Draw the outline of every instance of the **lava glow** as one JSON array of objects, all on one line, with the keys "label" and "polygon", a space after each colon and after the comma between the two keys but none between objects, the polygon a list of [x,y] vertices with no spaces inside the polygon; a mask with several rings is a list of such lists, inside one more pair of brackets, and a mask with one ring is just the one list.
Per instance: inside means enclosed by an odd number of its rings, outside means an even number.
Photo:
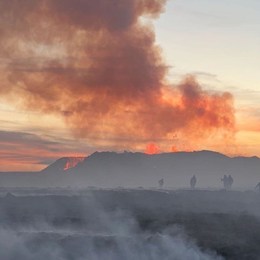
[{"label": "lava glow", "polygon": [[146,154],[150,154],[150,155],[154,154],[158,154],[160,151],[159,147],[155,144],[153,143],[149,144],[148,144],[145,151]]},{"label": "lava glow", "polygon": [[176,146],[172,146],[171,148],[171,152],[178,152],[178,148]]},{"label": "lava glow", "polygon": [[84,157],[70,157],[72,158],[67,158],[67,159],[66,163],[64,167],[64,171],[68,170],[75,167],[76,166],[86,158]]}]

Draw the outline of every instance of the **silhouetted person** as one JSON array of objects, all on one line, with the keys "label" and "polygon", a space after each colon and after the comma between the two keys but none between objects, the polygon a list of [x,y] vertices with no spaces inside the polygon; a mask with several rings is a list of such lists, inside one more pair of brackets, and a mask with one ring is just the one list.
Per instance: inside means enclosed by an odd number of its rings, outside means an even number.
[{"label": "silhouetted person", "polygon": [[160,188],[162,188],[164,184],[164,179],[163,178],[158,181],[159,187]]},{"label": "silhouetted person", "polygon": [[228,188],[228,179],[227,175],[224,175],[223,179],[222,177],[221,180],[223,182],[224,188],[225,189],[227,190]]},{"label": "silhouetted person", "polygon": [[231,189],[232,185],[234,181],[231,175],[229,175],[228,178],[228,189]]},{"label": "silhouetted person", "polygon": [[190,186],[193,190],[194,189],[196,185],[197,179],[195,175],[194,174],[190,181]]},{"label": "silhouetted person", "polygon": [[256,185],[255,189],[259,192],[260,192],[260,182]]}]

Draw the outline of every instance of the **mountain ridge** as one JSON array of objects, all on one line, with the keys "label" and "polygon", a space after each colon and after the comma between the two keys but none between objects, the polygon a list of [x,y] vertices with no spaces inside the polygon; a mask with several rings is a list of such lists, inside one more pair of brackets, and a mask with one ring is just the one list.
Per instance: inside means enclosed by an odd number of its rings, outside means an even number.
[{"label": "mountain ridge", "polygon": [[151,155],[137,152],[96,152],[86,157],[64,157],[59,159],[41,171],[33,173],[0,173],[0,185],[5,186],[28,186],[61,187],[68,186],[85,187],[89,186],[104,187],[137,187],[141,186],[146,187],[153,187],[158,186],[158,180],[164,178],[165,182],[165,186],[178,188],[189,186],[189,181],[192,175],[196,175],[198,179],[198,187],[222,187],[221,179],[224,174],[230,175],[234,178],[236,187],[254,187],[260,180],[260,159],[257,157],[230,157],[220,153],[212,151],[203,150],[203,151],[186,152],[164,153]]},{"label": "mountain ridge", "polygon": [[[202,150],[198,151],[194,151],[190,152],[186,151],[174,152],[169,152],[154,154],[148,154],[140,152],[130,152],[126,151],[122,152],[108,151],[103,151],[99,152],[97,151],[93,153],[88,156],[84,157],[73,156],[69,157],[63,157],[58,159],[53,163],[48,166],[39,172],[43,172],[50,168],[52,168],[56,170],[57,168],[61,168],[64,170],[62,166],[56,167],[52,167],[56,164],[59,164],[60,166],[60,162],[63,162],[64,164],[69,160],[78,158],[83,159],[80,163],[85,162],[89,160],[98,159],[98,160],[111,158],[113,156],[118,156],[122,157],[129,156],[140,156],[150,158],[155,157],[153,158],[159,157],[174,156],[178,157],[187,155],[196,156],[201,156],[205,155],[218,156],[219,158],[240,159],[253,159],[260,160],[260,158],[256,156],[229,156],[219,152],[208,150]],[[71,170],[75,167],[77,167],[77,165],[74,166],[67,170]]]}]

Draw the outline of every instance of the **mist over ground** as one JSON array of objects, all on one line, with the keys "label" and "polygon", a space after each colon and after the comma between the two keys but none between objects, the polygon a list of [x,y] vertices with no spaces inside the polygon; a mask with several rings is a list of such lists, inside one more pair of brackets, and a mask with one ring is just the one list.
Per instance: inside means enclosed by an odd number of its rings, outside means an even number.
[{"label": "mist over ground", "polygon": [[256,192],[180,190],[114,189],[92,189],[80,190],[58,189],[0,189],[0,259],[7,259],[101,259],[131,259],[255,259],[259,259],[260,251],[259,245],[260,239],[260,209],[259,204],[260,194]]}]

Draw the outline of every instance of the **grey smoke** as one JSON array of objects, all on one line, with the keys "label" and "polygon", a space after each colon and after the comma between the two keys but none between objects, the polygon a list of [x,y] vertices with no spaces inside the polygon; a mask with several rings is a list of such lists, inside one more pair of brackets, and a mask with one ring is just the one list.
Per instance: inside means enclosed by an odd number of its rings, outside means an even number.
[{"label": "grey smoke", "polygon": [[[31,212],[26,211],[20,212],[21,207],[10,209],[8,205],[14,206],[16,202],[17,198],[10,194],[1,199],[5,202],[1,204],[1,218],[2,220],[0,232],[0,259],[21,260],[34,260],[32,259],[42,260],[46,259],[53,260],[81,259],[96,260],[104,259],[109,260],[135,260],[133,259],[144,260],[173,259],[180,260],[184,259],[191,260],[200,260],[223,259],[214,253],[209,251],[206,252],[199,248],[193,240],[186,235],[184,229],[177,225],[168,226],[164,228],[159,232],[151,232],[142,230],[138,224],[138,220],[129,211],[122,209],[110,209],[103,207],[90,193],[87,197],[82,197],[77,199],[65,196],[56,198],[62,205],[58,205],[51,196],[22,198],[20,200],[27,199],[31,201],[31,206],[26,206]],[[75,228],[76,216],[80,219],[86,219],[86,224],[79,228]],[[42,207],[43,212],[47,212],[44,217],[35,213]],[[67,200],[76,202],[68,208]],[[65,218],[70,218],[71,223],[66,223]],[[35,204],[41,200],[41,207]]]}]

